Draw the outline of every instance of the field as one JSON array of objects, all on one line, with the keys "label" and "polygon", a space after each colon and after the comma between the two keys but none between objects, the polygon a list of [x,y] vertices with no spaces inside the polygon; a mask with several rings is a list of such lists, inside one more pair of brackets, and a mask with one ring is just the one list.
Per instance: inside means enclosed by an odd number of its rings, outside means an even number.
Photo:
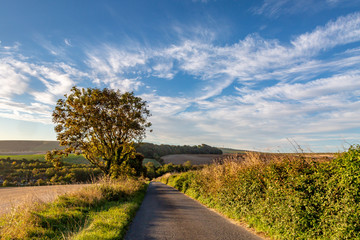
[{"label": "field", "polygon": [[229,154],[240,153],[244,153],[247,151],[245,150],[241,150],[229,148],[219,148],[223,153],[224,154]]},{"label": "field", "polygon": [[214,159],[219,157],[223,155],[215,154],[172,154],[174,155],[169,155],[161,157],[164,161],[165,163],[181,164],[185,163],[186,161],[190,161],[192,165],[196,165],[209,164],[213,163],[213,161]]},{"label": "field", "polygon": [[47,151],[55,149],[61,149],[57,141],[0,141],[0,153],[5,155],[12,154],[34,154],[38,153],[38,154],[47,152]]}]

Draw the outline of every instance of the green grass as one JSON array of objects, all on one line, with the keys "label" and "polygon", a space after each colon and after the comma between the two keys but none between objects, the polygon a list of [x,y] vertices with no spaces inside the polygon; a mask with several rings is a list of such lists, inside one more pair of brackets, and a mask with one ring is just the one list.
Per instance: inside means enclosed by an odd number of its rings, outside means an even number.
[{"label": "green grass", "polygon": [[158,160],[147,158],[146,157],[143,161],[143,165],[147,164],[148,162],[152,162],[156,168],[159,167],[163,166],[157,161]]},{"label": "green grass", "polygon": [[130,223],[141,203],[145,195],[145,191],[141,193],[143,194],[139,194],[130,201],[119,204],[115,202],[111,202],[106,204],[101,211],[92,213],[89,218],[87,226],[77,234],[73,235],[71,239],[76,240],[94,240],[101,239],[105,240],[116,239],[123,239]]}]

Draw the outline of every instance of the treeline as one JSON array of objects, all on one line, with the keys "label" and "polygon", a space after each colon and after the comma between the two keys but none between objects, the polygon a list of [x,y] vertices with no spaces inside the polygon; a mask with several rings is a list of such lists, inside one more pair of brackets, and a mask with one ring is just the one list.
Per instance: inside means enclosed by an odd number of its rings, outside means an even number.
[{"label": "treeline", "polygon": [[249,225],[260,231],[268,233],[273,239],[360,239],[360,145],[351,147],[333,160],[315,160],[304,156],[250,153],[242,156],[238,159],[226,159],[218,164],[207,166],[202,170],[163,177],[162,181],[182,191],[196,199],[236,220],[244,221]]},{"label": "treeline", "polygon": [[62,167],[56,168],[50,163],[37,160],[13,160],[9,158],[5,159],[0,159],[0,186],[25,186],[38,185],[61,184],[70,184],[87,182],[97,178],[102,174],[100,170],[90,165],[84,164],[76,164],[64,163]]},{"label": "treeline", "polygon": [[195,146],[191,146],[185,145],[184,146],[172,145],[163,144],[159,145],[150,143],[141,143],[135,145],[136,151],[144,155],[145,158],[150,158],[158,160],[163,156],[169,155],[172,154],[222,154],[222,152],[219,148],[208,146],[210,145],[203,144]]}]

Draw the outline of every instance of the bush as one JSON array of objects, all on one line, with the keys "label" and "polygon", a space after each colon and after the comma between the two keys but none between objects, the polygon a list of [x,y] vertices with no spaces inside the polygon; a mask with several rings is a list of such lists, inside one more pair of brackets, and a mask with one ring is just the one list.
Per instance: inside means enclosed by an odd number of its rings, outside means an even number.
[{"label": "bush", "polygon": [[4,180],[2,186],[5,187],[9,186],[9,184],[8,180]]}]

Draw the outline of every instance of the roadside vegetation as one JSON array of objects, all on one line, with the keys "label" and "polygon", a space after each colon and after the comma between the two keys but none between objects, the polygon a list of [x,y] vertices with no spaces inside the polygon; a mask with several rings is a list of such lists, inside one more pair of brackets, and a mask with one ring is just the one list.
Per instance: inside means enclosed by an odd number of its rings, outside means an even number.
[{"label": "roadside vegetation", "polygon": [[189,171],[194,170],[198,170],[204,167],[203,165],[192,165],[190,161],[188,161],[182,164],[178,164],[176,165],[172,163],[161,165],[156,166],[152,161],[149,161],[149,162],[145,164],[145,168],[146,176],[150,180],[161,176],[167,173],[180,173]]},{"label": "roadside vegetation", "polygon": [[104,178],[97,183],[83,189],[79,191],[63,195],[53,202],[49,203],[26,203],[16,209],[10,214],[4,215],[0,217],[0,238],[3,239],[107,239],[122,239],[131,220],[140,205],[145,194],[147,185],[143,180],[125,179],[120,179],[116,180],[108,178]]},{"label": "roadside vegetation", "polygon": [[253,153],[231,155],[218,160],[216,164],[207,166],[200,170],[164,176],[161,181],[174,187],[210,207],[215,209],[233,219],[246,223],[260,232],[264,232],[276,239],[360,239],[360,145],[351,147],[345,152],[332,159],[327,157],[319,158],[313,158],[309,155],[295,154],[267,154]]}]

